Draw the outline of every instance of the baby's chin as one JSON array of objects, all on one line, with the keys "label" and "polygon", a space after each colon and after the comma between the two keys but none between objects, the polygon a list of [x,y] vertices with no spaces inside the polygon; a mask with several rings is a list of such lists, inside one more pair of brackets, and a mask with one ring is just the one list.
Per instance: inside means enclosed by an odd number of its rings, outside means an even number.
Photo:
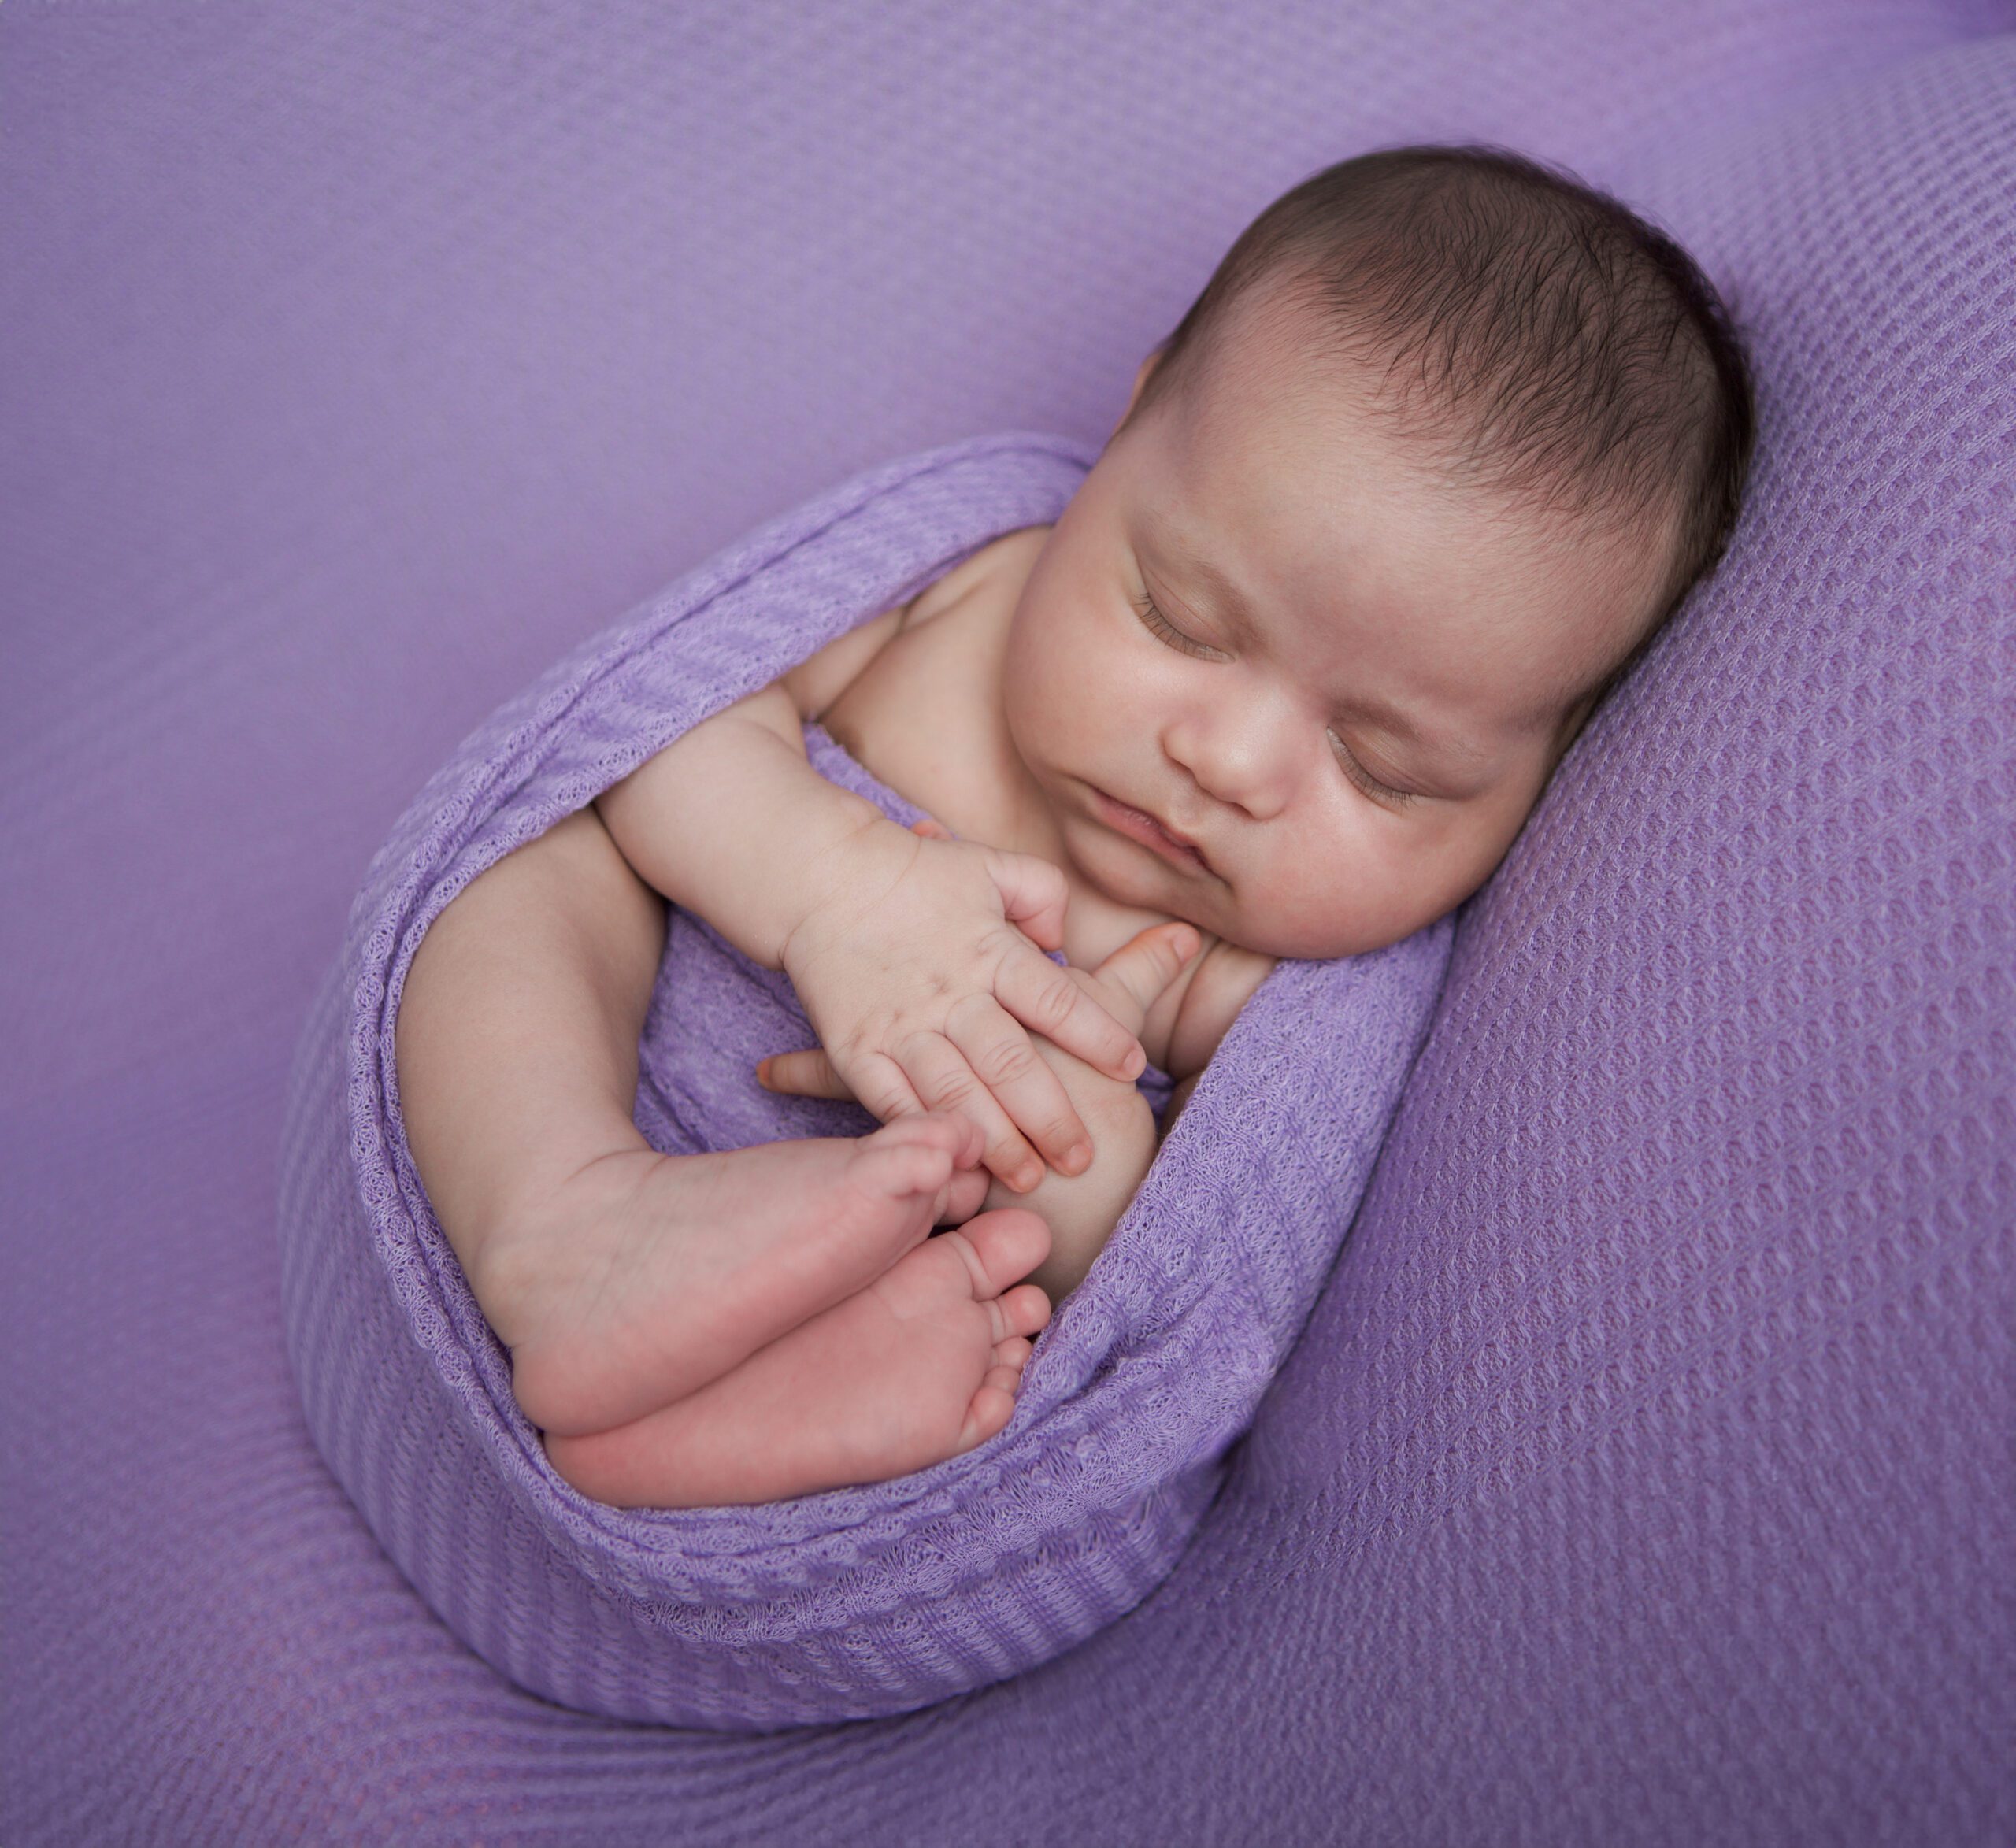
[{"label": "baby's chin", "polygon": [[1238,909],[1187,901],[1188,894],[1147,891],[1132,882],[1105,882],[1088,873],[1087,882],[1114,905],[1189,923],[1210,939],[1255,954],[1297,961],[1333,961],[1385,947],[1422,927],[1414,924],[1395,935],[1359,931],[1323,931],[1277,919],[1253,918]]},{"label": "baby's chin", "polygon": [[1259,954],[1295,961],[1330,961],[1367,954],[1403,939],[1432,920],[1422,920],[1383,931],[1364,922],[1326,926],[1313,925],[1306,919],[1295,920],[1253,916],[1242,909],[1235,909],[1210,924],[1199,924],[1232,946]]},{"label": "baby's chin", "polygon": [[1066,828],[1066,850],[1081,880],[1115,905],[1189,923],[1208,937],[1258,954],[1297,960],[1332,960],[1385,946],[1419,927],[1412,924],[1396,935],[1382,935],[1361,920],[1333,924],[1241,905],[1236,888],[1220,874],[1201,873],[1191,879],[1172,867],[1163,878],[1156,864],[1140,862],[1097,831],[1076,839]]},{"label": "baby's chin", "polygon": [[1180,919],[1214,936],[1223,936],[1221,908],[1210,902],[1213,894],[1223,893],[1222,882],[1212,880],[1210,893],[1173,869],[1166,879],[1158,877],[1151,867],[1136,865],[1101,836],[1086,853],[1071,840],[1066,830],[1066,850],[1081,878],[1109,902],[1128,909],[1151,912],[1169,919]]}]

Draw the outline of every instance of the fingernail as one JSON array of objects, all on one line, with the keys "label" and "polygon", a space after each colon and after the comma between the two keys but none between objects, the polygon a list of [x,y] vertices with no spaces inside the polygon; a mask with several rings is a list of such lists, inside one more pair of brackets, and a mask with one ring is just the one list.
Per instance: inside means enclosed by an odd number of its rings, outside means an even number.
[{"label": "fingernail", "polygon": [[1065,1154],[1061,1171],[1068,1176],[1074,1176],[1084,1172],[1091,1164],[1093,1151],[1089,1143],[1081,1142],[1073,1145]]},{"label": "fingernail", "polygon": [[1130,1081],[1138,1077],[1145,1071],[1147,1061],[1144,1050],[1137,1046],[1123,1062],[1121,1076]]},{"label": "fingernail", "polygon": [[1017,1168],[1010,1183],[1017,1192],[1027,1192],[1033,1190],[1039,1183],[1042,1177],[1042,1167],[1039,1162],[1028,1162]]}]

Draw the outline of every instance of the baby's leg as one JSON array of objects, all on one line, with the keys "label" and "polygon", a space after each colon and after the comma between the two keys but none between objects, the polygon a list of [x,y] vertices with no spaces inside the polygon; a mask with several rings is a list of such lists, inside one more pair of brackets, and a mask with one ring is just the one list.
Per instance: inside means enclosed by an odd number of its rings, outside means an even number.
[{"label": "baby's leg", "polygon": [[1040,1261],[1050,1245],[1045,1222],[1025,1209],[986,1213],[909,1252],[873,1284],[771,1342],[723,1377],[663,1409],[610,1431],[569,1437],[548,1435],[546,1448],[557,1472],[587,1495],[621,1505],[680,1507],[759,1502],[902,1476],[978,1446],[1006,1426],[1033,1335],[1049,1317],[1049,1300],[1035,1284],[1007,1287]]},{"label": "baby's leg", "polygon": [[724,1154],[667,1157],[650,1149],[632,1123],[639,1035],[663,944],[663,902],[635,876],[592,810],[580,811],[487,869],[447,907],[423,939],[406,980],[395,1031],[401,1102],[409,1143],[434,1210],[490,1323],[513,1353],[514,1391],[529,1418],[550,1432],[602,1431],[657,1409],[728,1372],[767,1342],[862,1290],[926,1237],[936,1220],[972,1214],[987,1188],[978,1128],[939,1113],[899,1120],[868,1137],[783,1143]]},{"label": "baby's leg", "polygon": [[447,905],[424,937],[409,971],[395,1028],[402,1120],[431,1202],[480,1299],[505,1247],[583,1170],[602,1158],[648,1149],[631,1120],[637,1080],[637,1044],[665,936],[664,905],[624,862],[591,809],[570,816],[484,872]]}]

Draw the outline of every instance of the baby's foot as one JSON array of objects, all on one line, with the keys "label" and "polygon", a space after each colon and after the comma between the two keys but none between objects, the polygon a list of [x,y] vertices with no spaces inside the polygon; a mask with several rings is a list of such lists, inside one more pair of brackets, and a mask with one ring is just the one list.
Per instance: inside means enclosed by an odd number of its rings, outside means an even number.
[{"label": "baby's foot", "polygon": [[985,1194],[982,1131],[962,1119],[935,1113],[901,1118],[867,1136],[784,1142],[719,1154],[668,1157],[645,1149],[611,1154],[580,1171],[508,1236],[492,1242],[472,1283],[491,1323],[513,1353],[514,1392],[531,1421],[552,1432],[607,1431],[680,1398],[728,1372],[771,1340],[858,1291],[928,1236],[934,1223],[975,1213]]},{"label": "baby's foot", "polygon": [[622,1506],[680,1507],[755,1503],[901,1476],[962,1453],[995,1435],[1006,1424],[1032,1335],[1049,1319],[1049,1301],[1035,1284],[1006,1287],[1039,1264],[1049,1250],[1048,1227],[1026,1209],[989,1211],[910,1251],[875,1283],[764,1347],[735,1369],[687,1398],[619,1428],[591,1435],[546,1439],[554,1469],[586,1496]]}]

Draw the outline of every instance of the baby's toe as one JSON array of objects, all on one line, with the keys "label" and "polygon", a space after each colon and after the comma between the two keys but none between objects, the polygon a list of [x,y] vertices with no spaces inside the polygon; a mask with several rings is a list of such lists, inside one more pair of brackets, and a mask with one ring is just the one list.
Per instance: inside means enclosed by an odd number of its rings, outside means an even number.
[{"label": "baby's toe", "polygon": [[989,1368],[982,1383],[984,1387],[990,1387],[1006,1392],[1012,1399],[1015,1395],[1019,1384],[1020,1369],[1011,1365],[997,1365]]},{"label": "baby's toe", "polygon": [[935,1224],[959,1224],[971,1218],[982,1207],[992,1178],[984,1170],[968,1169],[956,1171],[939,1191],[935,1204]]},{"label": "baby's toe", "polygon": [[[1005,1324],[1006,1336],[1032,1336],[1047,1323],[1052,1306],[1047,1294],[1038,1285],[1024,1284],[1005,1293],[998,1301]],[[1024,1342],[1025,1360],[1029,1344]]]},{"label": "baby's toe", "polygon": [[1014,1335],[998,1342],[994,1350],[993,1357],[995,1364],[1008,1365],[1019,1372],[1026,1364],[1032,1351],[1032,1343],[1021,1335]]},{"label": "baby's toe", "polygon": [[945,1189],[953,1174],[953,1154],[943,1146],[941,1138],[891,1137],[887,1131],[863,1139],[850,1159],[848,1176],[855,1186],[876,1196],[893,1197],[922,1194],[935,1197]]},{"label": "baby's toe", "polygon": [[[947,1240],[963,1240],[969,1254],[975,1299],[993,1298],[1036,1267],[1049,1253],[1051,1236],[1047,1224],[1040,1216],[1028,1209],[1006,1208],[984,1213],[968,1220],[958,1231],[942,1235]],[[1018,1328],[1006,1332],[1028,1332]]]},{"label": "baby's toe", "polygon": [[879,1142],[917,1144],[943,1149],[956,1168],[976,1165],[985,1148],[984,1134],[973,1120],[949,1111],[934,1110],[898,1117],[869,1139]]},{"label": "baby's toe", "polygon": [[988,1440],[1004,1429],[1014,1409],[1012,1391],[993,1382],[993,1372],[976,1392],[969,1408],[954,1454],[962,1454]]}]

